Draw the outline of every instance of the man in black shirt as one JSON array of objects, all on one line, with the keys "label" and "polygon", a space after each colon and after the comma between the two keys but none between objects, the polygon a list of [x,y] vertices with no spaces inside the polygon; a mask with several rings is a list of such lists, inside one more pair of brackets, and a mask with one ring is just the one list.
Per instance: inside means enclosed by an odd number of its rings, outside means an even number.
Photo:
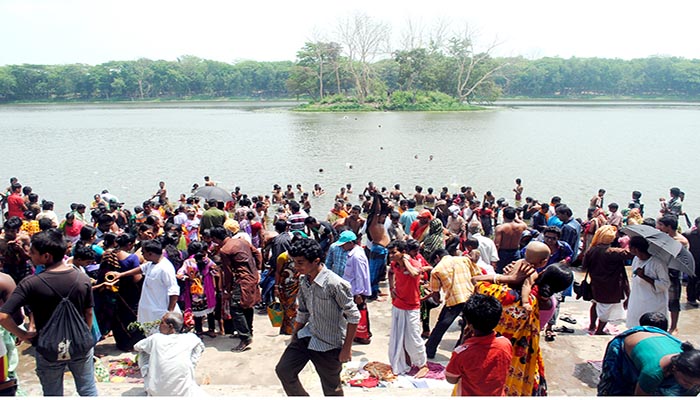
[{"label": "man in black shirt", "polygon": [[[69,299],[80,313],[84,315],[88,328],[92,327],[93,303],[92,288],[88,276],[63,262],[63,257],[66,251],[66,244],[62,234],[57,229],[50,229],[34,235],[31,240],[30,257],[35,266],[44,265],[45,269],[41,274],[51,287],[47,286],[37,275],[32,275],[21,281],[5,304],[0,307],[0,325],[9,331],[22,341],[32,341],[39,335],[62,299],[58,294],[65,296],[70,292]],[[66,365],[73,375],[78,393],[82,396],[98,396],[94,375],[93,348],[86,355],[65,361],[51,362],[36,351],[36,371],[42,386],[44,396],[63,396],[63,377]],[[11,316],[24,305],[28,305],[32,310],[37,331],[27,331],[17,325]]]}]

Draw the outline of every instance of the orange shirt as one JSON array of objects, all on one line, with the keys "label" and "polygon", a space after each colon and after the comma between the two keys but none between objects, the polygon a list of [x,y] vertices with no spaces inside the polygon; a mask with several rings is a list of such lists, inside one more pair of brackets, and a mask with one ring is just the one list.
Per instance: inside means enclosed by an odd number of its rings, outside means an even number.
[{"label": "orange shirt", "polygon": [[460,396],[505,396],[504,388],[512,357],[512,347],[509,340],[493,332],[489,335],[469,338],[461,345],[455,349],[446,368],[446,374],[460,377],[459,385],[461,389]]}]

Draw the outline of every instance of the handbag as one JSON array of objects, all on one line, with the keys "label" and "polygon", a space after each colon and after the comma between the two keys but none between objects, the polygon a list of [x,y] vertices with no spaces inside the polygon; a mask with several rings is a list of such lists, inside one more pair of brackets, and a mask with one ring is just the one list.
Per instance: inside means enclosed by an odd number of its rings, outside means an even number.
[{"label": "handbag", "polygon": [[586,301],[589,301],[593,299],[593,295],[591,286],[588,280],[588,270],[584,278],[580,283],[578,282],[575,283],[573,289],[576,294],[576,299],[582,298]]},{"label": "handbag", "polygon": [[281,327],[283,322],[284,310],[283,312],[280,302],[274,302],[267,307],[267,311],[268,317],[273,327]]}]

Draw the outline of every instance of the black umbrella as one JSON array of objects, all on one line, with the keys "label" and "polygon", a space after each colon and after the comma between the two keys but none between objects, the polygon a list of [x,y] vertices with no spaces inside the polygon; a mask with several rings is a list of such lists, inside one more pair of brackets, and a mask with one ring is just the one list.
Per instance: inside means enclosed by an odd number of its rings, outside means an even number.
[{"label": "black umbrella", "polygon": [[232,201],[233,199],[230,193],[226,190],[217,186],[205,186],[198,189],[194,192],[194,196],[200,197],[206,200],[214,199],[223,202]]},{"label": "black umbrella", "polygon": [[683,272],[691,276],[695,276],[695,263],[692,254],[677,241],[667,234],[655,228],[644,225],[629,225],[622,228],[620,231],[630,236],[640,236],[645,238],[649,244],[649,253],[657,257],[670,268]]}]

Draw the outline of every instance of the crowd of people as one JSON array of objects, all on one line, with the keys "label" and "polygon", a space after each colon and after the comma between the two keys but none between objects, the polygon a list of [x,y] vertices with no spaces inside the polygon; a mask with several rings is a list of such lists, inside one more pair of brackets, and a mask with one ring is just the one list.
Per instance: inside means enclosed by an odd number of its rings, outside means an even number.
[{"label": "crowd of people", "polygon": [[[200,337],[226,335],[239,339],[230,351],[243,352],[253,347],[253,315],[278,302],[283,316],[278,334],[292,337],[275,370],[287,395],[307,395],[297,375],[310,360],[315,366],[325,395],[342,395],[341,365],[352,358],[352,345],[372,345],[368,303],[389,296],[392,307],[388,360],[394,375],[417,370],[416,377],[424,376],[448,328],[460,317],[463,331],[445,371],[457,395],[547,395],[547,385],[539,340],[554,341],[558,333],[571,331],[566,326],[556,327],[561,303],[573,293],[573,267],[583,267],[591,290],[591,334],[607,335],[606,324],[627,314],[628,331],[613,340],[607,350],[599,392],[610,394],[680,394],[700,384],[700,352],[677,340],[683,275],[655,255],[645,237],[625,234],[627,225],[649,225],[685,246],[700,262],[700,217],[690,231],[679,234],[679,218],[689,218],[682,212],[683,191],[671,187],[669,200],[661,198],[659,215],[647,216],[637,190],[625,207],[605,202],[605,190],[599,189],[581,219],[556,195],[547,202],[527,197],[521,179],[514,180],[513,203],[488,191],[481,197],[466,185],[457,193],[418,186],[407,196],[396,183],[391,191],[369,183],[356,197],[351,184],[341,187],[328,214],[311,216],[311,198],[327,195],[317,183],[310,197],[300,185],[273,185],[271,194],[250,196],[237,187],[233,192],[202,198],[199,184],[194,184],[191,193],[171,202],[163,181],[153,195],[131,211],[107,190],[95,195],[89,207],[75,202],[63,219],[56,215],[53,204],[13,178],[2,199],[4,221],[0,241],[0,323],[3,335],[37,344],[52,327],[51,317],[62,298],[70,299],[97,343],[111,335],[118,349],[143,353],[141,361],[148,394],[193,395],[194,367],[204,347]],[[92,350],[62,359],[36,353],[37,372],[45,395],[64,394],[56,371],[71,368],[80,395],[96,395]],[[10,366],[6,381],[15,386],[16,348],[8,344],[5,354]],[[688,305],[698,306],[697,277],[687,277]],[[431,310],[441,308],[431,328]],[[208,176],[202,187],[217,186]],[[667,343],[656,347],[643,345],[649,341]],[[631,284],[626,271],[630,265],[633,272]],[[659,329],[669,314],[671,323]]]}]

